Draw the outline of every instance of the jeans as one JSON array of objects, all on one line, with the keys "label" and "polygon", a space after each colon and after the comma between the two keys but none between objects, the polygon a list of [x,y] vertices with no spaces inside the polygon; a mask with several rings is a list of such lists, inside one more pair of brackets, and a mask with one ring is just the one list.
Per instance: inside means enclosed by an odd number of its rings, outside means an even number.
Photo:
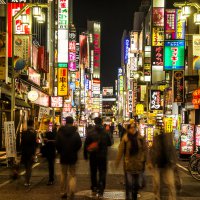
[{"label": "jeans", "polygon": [[48,163],[49,175],[49,182],[54,182],[54,169],[55,159],[53,158],[47,158]]},{"label": "jeans", "polygon": [[68,194],[73,195],[75,193],[76,185],[75,166],[76,165],[73,165],[61,164],[61,194],[65,194],[70,193]]},{"label": "jeans", "polygon": [[[90,165],[91,183],[91,187],[92,191],[99,190],[97,191],[101,194],[103,194],[105,188],[106,182],[107,163],[107,158],[101,158],[101,159],[94,156],[91,156],[90,159]],[[99,172],[99,176],[97,179],[97,172]]]},{"label": "jeans", "polygon": [[28,184],[30,184],[30,180],[32,172],[32,170],[33,160],[31,159],[24,161],[25,171],[25,182]]},{"label": "jeans", "polygon": [[173,168],[167,167],[169,168],[155,168],[154,171],[153,178],[154,188],[155,200],[160,200],[161,198],[160,192],[161,176],[164,183],[165,183],[168,188],[168,200],[176,200],[176,191],[175,187],[174,172]]},{"label": "jeans", "polygon": [[133,174],[130,172],[125,172],[125,176],[126,190],[126,200],[137,200],[137,196],[139,188],[139,174]]}]

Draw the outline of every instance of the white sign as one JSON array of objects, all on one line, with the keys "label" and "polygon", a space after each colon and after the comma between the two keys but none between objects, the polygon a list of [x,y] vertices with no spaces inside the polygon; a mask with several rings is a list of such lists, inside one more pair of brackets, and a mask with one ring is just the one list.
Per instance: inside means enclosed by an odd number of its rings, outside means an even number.
[{"label": "white sign", "polygon": [[58,30],[58,63],[68,63],[68,30]]},{"label": "white sign", "polygon": [[193,56],[199,56],[200,54],[200,33],[199,35],[197,34],[195,35],[193,35]]},{"label": "white sign", "polygon": [[54,108],[62,108],[63,106],[63,97],[55,96],[53,97],[51,97],[51,107]]},{"label": "white sign", "polygon": [[39,123],[44,116],[48,116],[50,113],[50,108],[42,107],[40,107],[39,112],[38,119]]},{"label": "white sign", "polygon": [[39,95],[37,91],[30,91],[28,94],[28,99],[31,101],[36,101],[38,99]]},{"label": "white sign", "polygon": [[4,122],[4,128],[5,136],[6,152],[7,158],[14,157],[16,157],[16,143],[15,130],[14,121],[7,121],[9,122]]},{"label": "white sign", "polygon": [[128,92],[128,107],[129,113],[132,113],[133,109],[133,92],[134,91],[130,90]]}]

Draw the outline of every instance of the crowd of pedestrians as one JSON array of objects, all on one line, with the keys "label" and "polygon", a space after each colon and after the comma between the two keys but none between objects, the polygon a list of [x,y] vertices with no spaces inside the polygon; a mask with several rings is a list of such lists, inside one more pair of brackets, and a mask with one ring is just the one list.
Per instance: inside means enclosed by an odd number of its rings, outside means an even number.
[{"label": "crowd of pedestrians", "polygon": [[[161,127],[156,127],[154,134],[154,139],[152,147],[147,148],[145,137],[141,136],[138,125],[135,121],[131,121],[125,128],[122,124],[118,124],[118,129],[120,141],[115,165],[117,169],[122,159],[123,161],[125,188],[125,194],[126,200],[137,200],[139,195],[138,191],[146,185],[145,176],[145,171],[147,167],[153,173],[153,177],[155,200],[161,200],[161,178],[168,188],[168,200],[176,200],[176,194],[177,184],[180,190],[180,179],[177,175],[176,164],[176,156],[173,144],[173,139],[172,134],[165,134]],[[76,166],[78,159],[78,153],[82,146],[82,141],[78,131],[77,127],[73,125],[74,121],[72,117],[66,117],[66,125],[58,128],[55,125],[51,131],[47,130],[43,139],[44,142],[41,148],[41,153],[48,160],[49,178],[47,185],[53,185],[55,176],[54,169],[56,154],[56,150],[59,155],[61,170],[61,198],[65,198],[74,199],[76,188]],[[83,145],[84,159],[89,162],[91,181],[91,187],[92,195],[99,198],[103,198],[104,191],[106,187],[107,161],[108,153],[108,147],[114,143],[113,137],[114,129],[114,124],[108,127],[104,125],[102,119],[98,117],[94,121],[95,125],[88,125],[87,130],[86,137]],[[36,152],[36,132],[34,129],[34,122],[29,119],[27,130],[22,132],[21,143],[21,161],[24,165],[26,170],[25,177],[25,186],[30,186],[30,181],[35,152]]]}]

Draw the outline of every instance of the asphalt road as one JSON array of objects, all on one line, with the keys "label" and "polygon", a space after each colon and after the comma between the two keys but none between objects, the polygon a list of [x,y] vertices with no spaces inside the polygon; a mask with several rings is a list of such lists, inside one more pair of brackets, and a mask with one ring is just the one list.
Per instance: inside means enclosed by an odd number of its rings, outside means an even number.
[{"label": "asphalt road", "polygon": [[[23,168],[21,177],[14,181],[10,180],[10,170],[5,167],[0,167],[0,200],[54,200],[60,199],[59,190],[60,192],[60,182],[59,184],[60,174],[59,161],[57,158],[56,165],[56,180],[54,186],[47,186],[48,174],[47,164],[44,158],[40,158],[38,163],[34,167],[31,181],[32,185],[28,189],[24,187]],[[107,185],[107,191],[105,195],[105,199],[123,199],[123,173],[122,164],[117,171],[114,166],[114,162],[117,153],[117,149],[119,142],[117,138],[114,145],[109,151]],[[178,195],[177,199],[184,200],[200,200],[200,183],[192,178],[184,169],[187,165],[187,162],[182,162],[178,163],[184,168],[180,168],[180,173],[182,180],[182,191]],[[89,169],[88,162],[83,160],[82,150],[79,156],[79,161],[77,165],[77,192],[76,199],[89,199],[87,196],[90,194],[88,190],[90,189]],[[140,191],[141,196],[140,200],[150,200],[154,199],[152,191],[152,173],[147,171],[146,173],[147,187],[142,191]],[[167,192],[165,187],[163,185],[163,199],[167,199],[166,196]]]}]

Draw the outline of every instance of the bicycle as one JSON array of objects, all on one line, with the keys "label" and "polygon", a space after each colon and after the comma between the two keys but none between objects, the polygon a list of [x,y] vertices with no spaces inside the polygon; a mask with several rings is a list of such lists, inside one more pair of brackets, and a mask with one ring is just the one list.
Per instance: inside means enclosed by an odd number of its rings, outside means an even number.
[{"label": "bicycle", "polygon": [[188,166],[188,169],[192,177],[197,180],[200,181],[200,147],[198,147],[198,149],[190,158]]}]

